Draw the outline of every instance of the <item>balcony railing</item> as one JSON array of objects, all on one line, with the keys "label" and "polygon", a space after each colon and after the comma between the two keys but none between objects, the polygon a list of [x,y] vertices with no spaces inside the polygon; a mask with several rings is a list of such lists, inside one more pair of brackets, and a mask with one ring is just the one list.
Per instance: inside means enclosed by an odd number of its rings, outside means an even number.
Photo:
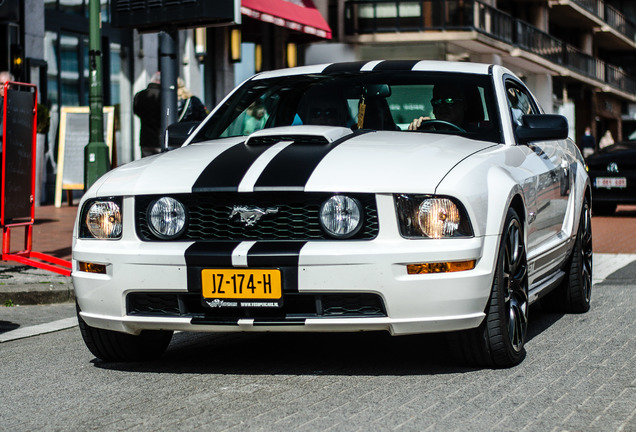
[{"label": "balcony railing", "polygon": [[574,0],[574,2],[589,12],[597,16],[602,18],[603,10],[603,0]]},{"label": "balcony railing", "polygon": [[475,19],[473,23],[474,27],[480,31],[490,35],[499,40],[507,43],[512,44],[514,40],[514,20],[512,16],[499,10],[479,2],[475,2],[473,7],[474,13],[473,15]]},{"label": "balcony railing", "polygon": [[634,41],[636,33],[636,27],[633,22],[629,20],[619,11],[609,4],[604,4],[604,19],[609,25],[632,41]]},{"label": "balcony railing", "polygon": [[606,64],[605,67],[605,74],[607,83],[613,86],[624,90],[632,94],[636,94],[636,80],[632,77],[627,75],[622,69],[612,65]]},{"label": "balcony railing", "polygon": [[636,27],[634,23],[626,18],[619,10],[601,0],[572,0],[573,2],[602,20],[617,31],[633,41],[635,40],[636,31]]},{"label": "balcony railing", "polygon": [[[575,72],[602,82],[606,82],[615,88],[634,94],[636,87],[636,79],[625,74],[622,70],[599,59],[588,55],[533,26],[512,16],[479,1],[467,0],[350,0],[345,3],[345,30],[348,35],[396,32],[431,31],[477,31],[490,37],[539,56],[557,65],[566,67]],[[590,7],[601,4],[600,0],[580,1]]]},{"label": "balcony railing", "polygon": [[564,57],[564,43],[548,34],[529,24],[520,20],[515,20],[515,33],[514,44],[521,48],[538,55],[556,64],[563,65],[566,60]]}]

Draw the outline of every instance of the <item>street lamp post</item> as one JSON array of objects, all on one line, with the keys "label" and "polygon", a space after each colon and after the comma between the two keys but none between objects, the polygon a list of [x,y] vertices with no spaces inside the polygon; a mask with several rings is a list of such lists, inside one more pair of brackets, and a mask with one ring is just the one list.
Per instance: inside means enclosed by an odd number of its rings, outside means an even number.
[{"label": "street lamp post", "polygon": [[159,50],[161,77],[161,120],[160,125],[162,133],[162,141],[161,148],[164,152],[168,150],[168,145],[165,133],[166,128],[171,124],[177,122],[177,59],[177,47],[178,35],[177,31],[161,31],[159,34]]},{"label": "street lamp post", "polygon": [[90,135],[89,142],[84,149],[84,189],[88,189],[98,178],[110,169],[109,150],[104,141],[103,112],[102,70],[101,31],[100,0],[89,0],[89,104],[90,110],[89,119]]}]

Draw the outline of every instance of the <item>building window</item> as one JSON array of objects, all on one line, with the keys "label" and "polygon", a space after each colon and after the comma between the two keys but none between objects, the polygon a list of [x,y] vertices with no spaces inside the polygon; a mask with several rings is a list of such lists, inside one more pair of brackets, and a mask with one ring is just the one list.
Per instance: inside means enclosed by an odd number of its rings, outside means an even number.
[{"label": "building window", "polygon": [[[45,9],[63,12],[63,13],[89,19],[89,0],[45,0]],[[100,0],[100,4],[101,18],[102,22],[110,22],[110,0]]]}]

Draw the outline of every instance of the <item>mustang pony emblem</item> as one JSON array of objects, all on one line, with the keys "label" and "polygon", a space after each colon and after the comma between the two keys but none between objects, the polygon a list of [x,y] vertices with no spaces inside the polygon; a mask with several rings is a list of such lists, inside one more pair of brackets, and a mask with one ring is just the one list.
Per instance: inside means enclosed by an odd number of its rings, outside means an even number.
[{"label": "mustang pony emblem", "polygon": [[236,215],[240,215],[240,222],[245,223],[245,226],[253,226],[263,216],[267,214],[273,214],[278,213],[279,209],[275,207],[270,207],[266,209],[262,209],[258,207],[254,206],[235,205],[228,219],[232,219]]}]

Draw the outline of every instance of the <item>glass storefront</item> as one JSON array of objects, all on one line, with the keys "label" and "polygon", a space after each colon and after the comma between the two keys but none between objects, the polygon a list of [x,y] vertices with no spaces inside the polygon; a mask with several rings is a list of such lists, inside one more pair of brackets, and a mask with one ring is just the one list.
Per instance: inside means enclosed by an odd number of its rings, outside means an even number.
[{"label": "glass storefront", "polygon": [[[51,114],[51,126],[48,138],[49,177],[46,181],[51,182],[51,176],[55,174],[58,143],[59,116],[62,107],[89,106],[89,39],[88,0],[45,0],[45,18],[44,59],[47,64],[47,98]],[[116,140],[118,160],[119,164],[132,160],[132,149],[133,143],[130,120],[118,118],[122,113],[121,104],[131,104],[129,66],[125,59],[125,54],[132,51],[132,31],[117,29],[110,27],[109,0],[101,0],[102,38],[102,52],[103,102],[104,106],[115,106],[116,120]],[[126,109],[123,114],[130,115],[130,110]]]}]

